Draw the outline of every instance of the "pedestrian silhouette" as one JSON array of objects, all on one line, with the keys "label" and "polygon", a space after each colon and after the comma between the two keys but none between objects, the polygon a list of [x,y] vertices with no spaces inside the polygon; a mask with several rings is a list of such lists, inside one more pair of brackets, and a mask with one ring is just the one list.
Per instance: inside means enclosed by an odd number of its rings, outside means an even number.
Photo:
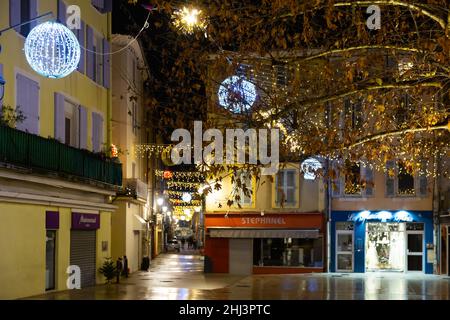
[{"label": "pedestrian silhouette", "polygon": [[116,263],[116,269],[117,269],[116,271],[117,283],[121,282],[120,281],[120,276],[122,272],[123,269],[122,258],[119,257]]},{"label": "pedestrian silhouette", "polygon": [[128,264],[128,260],[126,255],[124,255],[123,266],[123,272],[122,274],[127,278],[128,278],[129,272]]}]

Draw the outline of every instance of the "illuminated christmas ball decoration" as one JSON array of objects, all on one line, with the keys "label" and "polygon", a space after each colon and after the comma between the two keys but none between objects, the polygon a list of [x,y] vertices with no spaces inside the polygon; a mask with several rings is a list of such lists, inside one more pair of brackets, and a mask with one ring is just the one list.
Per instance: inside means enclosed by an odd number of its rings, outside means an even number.
[{"label": "illuminated christmas ball decoration", "polygon": [[234,113],[242,113],[248,111],[252,107],[256,100],[256,88],[254,84],[242,77],[235,76],[231,76],[223,81],[219,88],[218,95],[220,105],[230,111]]},{"label": "illuminated christmas ball decoration", "polygon": [[171,179],[173,176],[173,172],[167,170],[163,172],[163,178],[169,180],[167,179]]},{"label": "illuminated christmas ball decoration", "polygon": [[182,199],[183,201],[188,203],[191,202],[192,198],[191,194],[189,193],[185,193],[182,195]]},{"label": "illuminated christmas ball decoration", "polygon": [[64,78],[76,70],[80,60],[81,54],[80,45],[74,33],[62,24],[50,21],[41,24],[32,29],[25,41],[25,55],[28,62],[32,69],[42,76],[55,79]]},{"label": "illuminated christmas ball decoration", "polygon": [[192,34],[196,31],[205,31],[207,26],[207,20],[202,10],[195,8],[183,7],[183,8],[175,11],[173,15],[173,23],[176,28],[181,31],[187,34]]},{"label": "illuminated christmas ball decoration", "polygon": [[307,180],[315,180],[316,178],[316,171],[322,169],[322,165],[319,160],[318,160],[314,158],[309,158],[305,160],[301,163],[301,168],[304,174],[304,179]]}]

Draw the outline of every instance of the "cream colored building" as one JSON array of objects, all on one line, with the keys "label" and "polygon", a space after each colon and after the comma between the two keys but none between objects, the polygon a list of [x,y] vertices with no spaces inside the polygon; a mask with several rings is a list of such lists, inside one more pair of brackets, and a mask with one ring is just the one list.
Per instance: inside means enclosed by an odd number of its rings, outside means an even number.
[{"label": "cream colored building", "polygon": [[[78,70],[65,78],[56,80],[45,78],[37,74],[29,67],[23,51],[25,39],[31,27],[48,19],[44,19],[9,30],[0,36],[0,72],[6,81],[3,105],[15,108],[19,107],[26,117],[24,121],[17,123],[14,128],[0,126],[0,299],[11,299],[41,294],[54,290],[67,290],[68,266],[78,266],[81,272],[80,276],[81,288],[105,282],[98,270],[106,258],[111,256],[111,217],[116,207],[110,202],[121,182],[121,165],[99,154],[111,144],[109,132],[109,120],[111,116],[110,64],[109,45],[111,34],[111,1],[97,2],[74,0],[69,2],[81,8],[81,29],[74,31],[83,49]],[[51,12],[54,18],[65,24],[68,2],[62,0],[46,1],[29,0],[25,1],[0,1],[0,29],[20,24],[45,13]]]},{"label": "cream colored building", "polygon": [[134,41],[131,37],[123,35],[113,35],[112,42],[114,54],[112,62],[113,67],[112,96],[113,106],[112,129],[113,140],[121,152],[120,158],[124,168],[123,173],[125,193],[119,194],[114,203],[118,208],[112,219],[112,256],[115,260],[119,257],[126,255],[128,260],[128,265],[131,272],[139,270],[141,266],[142,258],[150,256],[150,250],[151,244],[149,226],[151,204],[152,198],[149,192],[148,185],[151,163],[140,154],[136,152],[136,146],[148,142],[148,132],[144,122],[147,116],[145,109],[145,98],[144,83],[150,76],[144,53],[138,41]]}]

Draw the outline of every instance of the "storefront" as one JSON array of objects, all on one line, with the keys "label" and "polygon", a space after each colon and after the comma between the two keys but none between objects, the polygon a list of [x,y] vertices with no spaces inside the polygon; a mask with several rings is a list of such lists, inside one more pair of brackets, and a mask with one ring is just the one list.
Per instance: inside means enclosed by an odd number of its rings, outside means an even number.
[{"label": "storefront", "polygon": [[386,210],[378,211],[365,211],[356,212],[333,211],[331,217],[331,245],[330,272],[378,272],[382,271],[399,272],[416,272],[433,274],[433,263],[435,252],[433,241],[433,227],[432,212],[424,211],[390,211]]},{"label": "storefront", "polygon": [[205,245],[205,254],[211,265],[211,271],[215,273],[246,274],[272,274],[295,273],[323,272],[325,259],[324,242],[324,221],[322,213],[288,213],[278,214],[230,213],[225,216],[221,214],[206,214],[205,219],[206,232]]},{"label": "storefront", "polygon": [[81,275],[81,287],[83,288],[96,285],[96,256],[97,252],[96,248],[97,244],[97,230],[100,229],[100,215],[96,214],[76,213],[72,212],[72,224],[70,242],[70,264],[75,265],[80,267]]}]

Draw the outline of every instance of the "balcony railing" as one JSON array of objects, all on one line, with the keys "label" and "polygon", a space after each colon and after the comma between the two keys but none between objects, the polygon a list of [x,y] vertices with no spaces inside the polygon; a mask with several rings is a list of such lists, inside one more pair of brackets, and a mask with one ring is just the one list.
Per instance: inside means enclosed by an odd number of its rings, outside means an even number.
[{"label": "balcony railing", "polygon": [[0,162],[30,169],[36,172],[55,173],[64,178],[75,177],[88,181],[101,183],[113,186],[122,186],[122,165],[115,162],[110,158],[84,150],[82,150],[65,145],[56,140],[48,139],[5,126],[0,125]]}]

